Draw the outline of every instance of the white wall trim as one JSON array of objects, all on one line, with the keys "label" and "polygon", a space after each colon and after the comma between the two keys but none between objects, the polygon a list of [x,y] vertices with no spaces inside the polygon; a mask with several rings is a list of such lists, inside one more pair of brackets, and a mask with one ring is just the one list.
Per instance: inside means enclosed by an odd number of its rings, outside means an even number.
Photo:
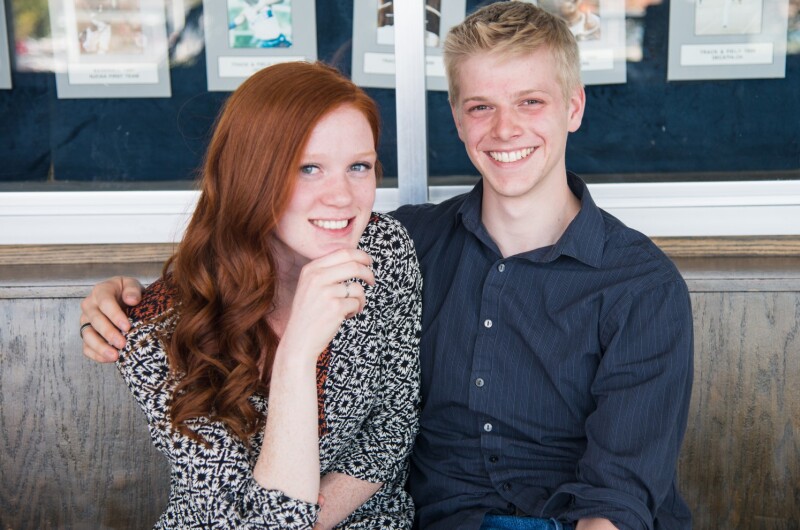
[{"label": "white wall trim", "polygon": [[[685,236],[749,236],[800,235],[800,181],[748,181],[738,182],[628,184],[596,184],[588,186],[597,204],[630,226],[652,237]],[[197,191],[98,191],[90,192],[0,192],[0,245],[38,244],[167,243],[179,240],[197,198]],[[378,189],[375,210],[388,211],[399,206],[398,189]],[[467,186],[438,186],[429,188],[431,200],[437,202],[468,190]]]}]

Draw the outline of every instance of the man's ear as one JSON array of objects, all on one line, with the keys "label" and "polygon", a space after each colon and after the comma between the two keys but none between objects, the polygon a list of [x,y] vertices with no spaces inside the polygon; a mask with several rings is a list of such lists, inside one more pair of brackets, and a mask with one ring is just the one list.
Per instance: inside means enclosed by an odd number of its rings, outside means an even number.
[{"label": "man's ear", "polygon": [[578,130],[582,122],[582,118],[584,113],[586,101],[585,91],[583,85],[580,85],[573,90],[568,103],[568,132],[574,132]]},{"label": "man's ear", "polygon": [[462,142],[464,142],[464,138],[462,134],[460,111],[456,109],[455,104],[454,106],[451,101],[450,107],[452,116],[458,133],[458,135]]}]

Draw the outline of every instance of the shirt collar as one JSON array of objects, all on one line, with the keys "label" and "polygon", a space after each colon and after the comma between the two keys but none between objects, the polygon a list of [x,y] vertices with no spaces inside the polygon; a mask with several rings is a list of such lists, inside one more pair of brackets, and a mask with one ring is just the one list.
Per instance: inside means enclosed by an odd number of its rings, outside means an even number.
[{"label": "shirt collar", "polygon": [[483,180],[481,179],[466,196],[458,211],[457,218],[463,224],[467,231],[471,233],[483,244],[499,256],[502,254],[496,244],[492,239],[482,222],[481,218],[483,187]]},{"label": "shirt collar", "polygon": [[[538,249],[518,255],[517,257],[537,262],[550,262],[562,255],[569,256],[593,267],[600,267],[605,241],[605,225],[601,211],[595,203],[582,179],[573,173],[567,171],[567,181],[571,191],[581,202],[580,210],[559,239],[554,245]],[[483,243],[499,254],[499,250],[481,222],[481,208],[483,189],[483,183],[481,179],[467,195],[458,211],[458,215],[465,228],[472,233]]]},{"label": "shirt collar", "polygon": [[483,182],[482,177],[468,194],[458,210],[458,216],[463,224],[470,230],[474,232],[481,223],[481,207],[483,191]]}]

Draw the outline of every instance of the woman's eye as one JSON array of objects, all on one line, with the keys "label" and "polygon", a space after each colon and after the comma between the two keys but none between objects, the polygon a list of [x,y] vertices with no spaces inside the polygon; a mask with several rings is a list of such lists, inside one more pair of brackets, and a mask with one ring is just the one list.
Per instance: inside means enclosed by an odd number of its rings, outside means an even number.
[{"label": "woman's eye", "polygon": [[358,172],[362,172],[369,171],[372,167],[372,165],[368,163],[357,163],[350,166],[350,170],[353,171]]},{"label": "woman's eye", "polygon": [[310,175],[319,172],[319,170],[318,166],[314,165],[303,165],[300,169],[301,173]]}]

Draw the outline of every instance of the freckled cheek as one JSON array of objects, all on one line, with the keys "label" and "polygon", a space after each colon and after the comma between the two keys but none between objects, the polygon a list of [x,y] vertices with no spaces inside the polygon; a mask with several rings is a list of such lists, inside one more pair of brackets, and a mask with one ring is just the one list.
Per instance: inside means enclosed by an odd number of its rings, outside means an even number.
[{"label": "freckled cheek", "polygon": [[372,182],[366,183],[358,189],[357,195],[359,204],[363,209],[370,210],[370,212],[374,204],[376,193],[376,188],[374,180]]},{"label": "freckled cheek", "polygon": [[358,241],[369,222],[374,206],[376,192],[375,191],[375,185],[366,187],[360,189],[356,196],[355,200],[357,203],[357,215],[354,221],[354,225],[355,231],[353,232],[354,240],[354,244]]}]

